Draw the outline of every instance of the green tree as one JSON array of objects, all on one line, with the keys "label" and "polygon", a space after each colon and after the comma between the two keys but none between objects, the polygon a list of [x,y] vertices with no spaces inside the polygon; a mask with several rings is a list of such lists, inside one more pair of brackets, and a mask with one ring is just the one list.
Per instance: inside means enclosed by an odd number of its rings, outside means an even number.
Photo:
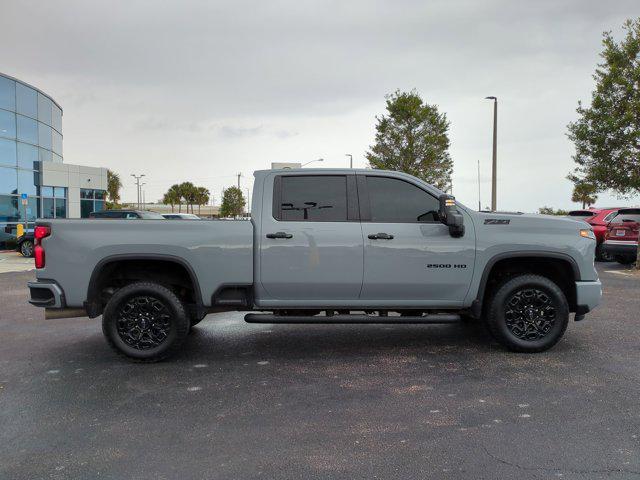
[{"label": "green tree", "polygon": [[560,209],[555,210],[554,208],[545,206],[540,208],[539,209],[538,213],[547,215],[564,216],[568,215],[568,211]]},{"label": "green tree", "polygon": [[107,200],[108,198],[107,206],[112,208],[117,205],[121,197],[119,192],[122,186],[122,183],[119,175],[115,172],[111,170],[107,170]]},{"label": "green tree", "polygon": [[[596,83],[590,106],[584,106],[579,102],[577,110],[579,118],[568,125],[568,137],[575,143],[575,154],[573,158],[576,164],[575,176],[593,185],[600,191],[609,189],[622,196],[629,197],[640,192],[640,18],[633,20],[627,20],[623,27],[625,34],[621,41],[617,43],[610,32],[603,33],[601,59],[593,76]],[[640,248],[637,265],[640,269]]]},{"label": "green tree", "polygon": [[449,123],[445,113],[439,113],[437,106],[426,104],[416,91],[402,92],[398,91],[386,96],[386,106],[387,114],[377,118],[375,142],[365,156],[372,168],[400,171],[408,173],[424,180],[442,190],[450,188],[453,163],[449,153],[449,140],[448,135]]},{"label": "green tree", "polygon": [[177,205],[179,206],[179,211],[181,211],[181,203],[182,199],[180,191],[179,185],[173,184],[163,196],[162,203],[166,205],[171,205],[172,211],[174,213],[174,206]]},{"label": "green tree", "polygon": [[191,182],[184,182],[179,185],[179,189],[181,196],[185,203],[187,207],[187,213],[189,213],[189,209],[191,206],[191,213],[193,213],[193,205],[196,199],[196,189],[195,185]]},{"label": "green tree", "polygon": [[596,186],[588,182],[579,180],[574,183],[574,188],[571,199],[574,202],[582,204],[582,208],[584,209],[594,204],[597,200],[597,190]]},{"label": "green tree", "polygon": [[200,207],[207,204],[209,201],[210,197],[210,193],[208,189],[204,187],[196,187],[195,203],[198,205],[198,214],[200,214]]},{"label": "green tree", "polygon": [[240,188],[233,186],[224,190],[220,211],[220,217],[238,216],[243,214],[246,202]]}]

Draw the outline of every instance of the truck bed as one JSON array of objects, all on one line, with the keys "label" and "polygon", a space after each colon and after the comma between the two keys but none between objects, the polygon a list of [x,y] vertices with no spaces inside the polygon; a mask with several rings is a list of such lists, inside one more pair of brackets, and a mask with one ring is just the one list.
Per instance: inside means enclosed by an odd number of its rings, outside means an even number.
[{"label": "truck bed", "polygon": [[63,291],[67,307],[82,307],[87,297],[87,287],[96,268],[114,260],[125,259],[129,256],[139,258],[172,258],[182,263],[196,278],[200,287],[203,306],[210,306],[213,294],[224,284],[251,285],[253,281],[253,223],[249,221],[192,221],[188,222],[160,220],[85,220],[58,219],[46,221],[38,221],[38,225],[50,225],[52,234],[43,240],[46,256],[46,267],[37,270],[37,279],[54,279]]}]

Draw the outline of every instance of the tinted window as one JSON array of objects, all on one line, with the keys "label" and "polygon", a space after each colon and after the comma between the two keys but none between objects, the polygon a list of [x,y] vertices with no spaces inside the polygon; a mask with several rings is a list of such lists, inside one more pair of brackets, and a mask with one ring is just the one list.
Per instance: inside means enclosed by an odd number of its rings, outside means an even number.
[{"label": "tinted window", "polygon": [[15,81],[10,80],[4,77],[0,76],[0,108],[15,111]]},{"label": "tinted window", "polygon": [[433,196],[421,189],[407,182],[397,179],[373,176],[368,176],[367,183],[369,196],[371,217],[371,222],[393,223],[438,222],[439,201]]},{"label": "tinted window", "polygon": [[62,111],[56,105],[52,105],[52,125],[58,132],[62,132]]},{"label": "tinted window", "polygon": [[15,139],[16,137],[16,117],[14,113],[3,110],[0,110],[0,137]]},{"label": "tinted window", "polygon": [[25,144],[19,142],[17,145],[17,151],[18,165],[20,168],[36,170],[37,169],[38,153],[38,148],[32,145]]},{"label": "tinted window", "polygon": [[617,215],[617,211],[609,213],[604,219],[604,222],[609,222]]},{"label": "tinted window", "polygon": [[16,153],[17,151],[16,146],[16,142],[11,140],[1,139],[0,137],[0,165],[7,165],[15,167],[17,163],[17,157]]},{"label": "tinted window", "polygon": [[52,104],[51,100],[42,94],[38,92],[38,120],[47,124],[47,125],[51,125],[52,113]]},{"label": "tinted window", "polygon": [[612,221],[615,223],[626,222],[624,221],[631,222],[640,222],[640,210],[630,210],[626,211],[620,211],[616,217]]},{"label": "tinted window", "polygon": [[572,211],[568,213],[568,216],[577,217],[590,217],[594,215],[594,212],[580,210],[578,211]]},{"label": "tinted window", "polygon": [[66,200],[62,199],[56,199],[55,202],[56,214],[56,218],[66,218]]},{"label": "tinted window", "polygon": [[36,145],[38,144],[38,126],[36,120],[21,115],[17,115],[17,136],[18,140],[24,142]]},{"label": "tinted window", "polygon": [[38,126],[38,142],[39,146],[48,149],[46,150],[51,150],[52,146],[52,129],[44,124],[40,123]]},{"label": "tinted window", "polygon": [[19,197],[14,196],[10,196],[0,195],[0,221],[18,221],[18,207],[20,203]]},{"label": "tinted window", "polygon": [[55,206],[54,199],[50,198],[43,198],[42,201],[42,218],[54,218],[55,216]]},{"label": "tinted window", "polygon": [[36,91],[18,82],[16,85],[16,102],[17,112],[21,114],[26,115],[33,118],[37,118],[37,112],[38,100]]},{"label": "tinted window", "polygon": [[18,194],[26,193],[30,196],[36,196],[37,192],[37,187],[35,187],[39,184],[38,177],[38,173],[30,170],[18,170]]},{"label": "tinted window", "polygon": [[347,221],[347,185],[345,176],[324,176],[282,176],[281,181],[281,192],[280,219],[284,221]]},{"label": "tinted window", "polygon": [[143,211],[145,212],[141,212],[140,217],[144,219],[159,219],[164,220],[164,218],[161,214],[155,213],[157,212]]}]

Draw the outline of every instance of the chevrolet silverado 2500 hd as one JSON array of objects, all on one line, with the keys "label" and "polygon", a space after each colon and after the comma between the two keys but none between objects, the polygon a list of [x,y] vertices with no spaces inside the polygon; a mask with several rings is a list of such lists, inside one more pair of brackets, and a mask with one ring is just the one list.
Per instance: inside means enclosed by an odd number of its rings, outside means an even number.
[{"label": "chevrolet silverado 2500 hd", "polygon": [[585,222],[539,215],[476,212],[456,202],[454,198],[408,174],[378,170],[307,169],[256,171],[251,221],[207,221],[183,223],[160,220],[125,221],[39,220],[35,230],[36,244],[34,248],[37,281],[29,283],[32,304],[45,307],[45,317],[100,316],[106,341],[119,353],[140,361],[156,361],[177,351],[191,328],[209,313],[247,309],[246,322],[281,323],[448,323],[467,317],[484,321],[493,337],[510,350],[525,352],[546,351],[564,335],[571,311],[578,321],[601,301],[601,285],[594,267],[595,236]]}]

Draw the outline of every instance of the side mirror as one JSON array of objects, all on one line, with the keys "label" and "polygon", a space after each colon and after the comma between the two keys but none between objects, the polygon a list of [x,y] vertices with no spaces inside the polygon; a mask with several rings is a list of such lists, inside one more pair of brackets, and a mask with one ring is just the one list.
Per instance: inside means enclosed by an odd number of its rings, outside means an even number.
[{"label": "side mirror", "polygon": [[465,231],[463,216],[456,208],[455,197],[447,194],[442,194],[439,198],[439,215],[442,223],[448,226],[451,237],[461,237],[464,235]]}]

